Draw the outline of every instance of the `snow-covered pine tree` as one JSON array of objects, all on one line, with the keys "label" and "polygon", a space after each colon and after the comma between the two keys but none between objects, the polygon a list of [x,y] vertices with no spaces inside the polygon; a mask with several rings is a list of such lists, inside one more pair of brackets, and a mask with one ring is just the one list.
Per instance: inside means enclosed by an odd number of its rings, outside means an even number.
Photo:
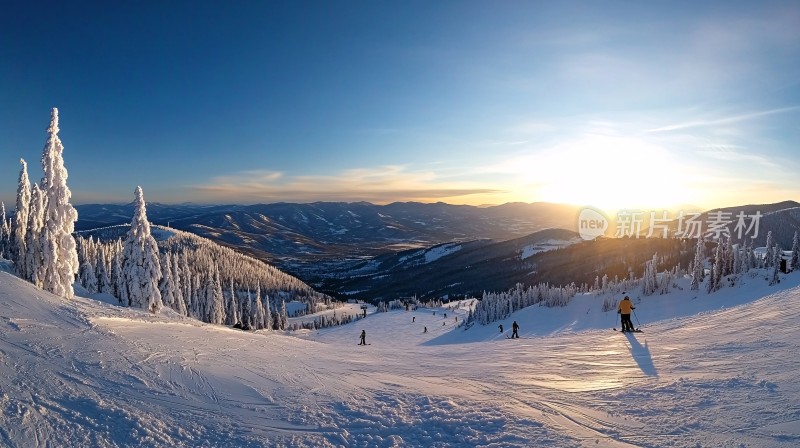
[{"label": "snow-covered pine tree", "polygon": [[44,226],[44,212],[45,198],[38,184],[34,184],[31,193],[31,205],[26,233],[25,254],[24,264],[25,264],[26,279],[38,287],[42,288],[43,262],[41,233]]},{"label": "snow-covered pine tree", "polygon": [[8,258],[10,251],[10,245],[12,241],[11,234],[11,230],[8,221],[6,217],[6,211],[4,202],[0,201],[0,257]]},{"label": "snow-covered pine tree", "polygon": [[264,309],[261,297],[261,289],[259,283],[256,288],[256,293],[255,298],[253,304],[254,308],[254,312],[253,325],[255,330],[264,329],[266,326]]},{"label": "snow-covered pine tree", "polygon": [[150,224],[147,219],[145,202],[141,187],[137,186],[135,193],[135,209],[130,229],[125,240],[122,255],[122,272],[128,293],[129,306],[146,309],[153,313],[159,312],[163,306],[158,285],[161,275],[161,269],[157,244],[150,231]]},{"label": "snow-covered pine tree", "polygon": [[230,295],[227,304],[226,325],[235,326],[236,324],[240,324],[240,320],[238,310],[238,302],[232,280],[230,283]]},{"label": "snow-covered pine tree", "polygon": [[205,315],[205,300],[204,283],[201,274],[197,273],[192,276],[191,307],[189,310],[189,315],[194,318],[199,320],[203,320]]},{"label": "snow-covered pine tree", "polygon": [[183,281],[181,277],[182,270],[180,266],[180,254],[176,252],[172,254],[172,280],[174,285],[174,289],[173,293],[174,297],[174,305],[173,309],[177,312],[183,315],[186,315],[186,305],[184,297],[184,293],[182,283]]},{"label": "snow-covered pine tree", "polygon": [[161,295],[163,305],[175,310],[176,305],[175,296],[174,297],[175,286],[173,278],[172,257],[169,252],[164,252],[161,256],[161,261],[162,277],[159,283],[159,290]]},{"label": "snow-covered pine tree", "polygon": [[88,257],[84,257],[84,261],[81,265],[79,272],[80,281],[88,293],[93,294],[98,292],[98,283],[97,278],[95,272],[95,268],[92,264]]},{"label": "snow-covered pine tree", "polygon": [[180,269],[181,271],[180,278],[183,294],[184,303],[186,308],[186,315],[191,316],[192,310],[194,305],[192,303],[193,285],[193,277],[188,264],[188,261],[186,252],[181,252],[180,263]]},{"label": "snow-covered pine tree", "polygon": [[709,294],[715,291],[716,280],[715,271],[716,273],[716,268],[719,263],[715,260],[712,264],[706,284],[706,290]]},{"label": "snow-covered pine tree", "polygon": [[25,257],[26,249],[26,235],[31,204],[31,187],[27,171],[27,164],[23,159],[19,159],[22,166],[19,177],[16,202],[16,209],[14,229],[13,258],[17,273],[23,278],[29,278],[26,269]]},{"label": "snow-covered pine tree", "polygon": [[643,294],[646,296],[652,295],[656,290],[658,286],[657,283],[657,254],[654,254],[653,258],[645,263],[645,269],[642,281],[642,286]]},{"label": "snow-covered pine tree", "polygon": [[67,185],[68,173],[64,165],[63,154],[63,146],[58,136],[59,129],[58,125],[59,121],[57,108],[53,108],[48,132],[49,136],[41,158],[44,175],[41,188],[45,198],[44,228],[40,237],[42,244],[43,266],[42,288],[54,294],[69,299],[74,296],[73,285],[79,267],[75,241],[73,235],[74,225],[78,218],[77,212],[70,203],[71,193]]},{"label": "snow-covered pine tree", "polygon": [[772,253],[772,261],[771,265],[772,269],[772,276],[769,285],[774,285],[780,282],[779,276],[780,272],[780,267],[782,256],[782,252],[780,247],[776,244],[773,248]]},{"label": "snow-covered pine tree", "polygon": [[125,285],[125,281],[122,269],[122,251],[113,256],[112,260],[111,279],[111,283],[114,289],[114,296],[117,297],[119,304],[125,306],[129,306],[128,291]]},{"label": "snow-covered pine tree", "polygon": [[691,281],[691,290],[698,290],[700,282],[702,282],[704,277],[705,247],[705,242],[704,237],[698,237],[693,264],[693,269]]},{"label": "snow-covered pine tree", "polygon": [[746,240],[744,240],[740,249],[740,253],[739,257],[740,265],[741,266],[739,270],[740,273],[745,273],[749,271],[751,267],[750,263],[751,261],[749,254],[748,246]]},{"label": "snow-covered pine tree", "polygon": [[264,301],[264,305],[265,319],[264,317],[265,325],[265,329],[272,330],[273,319],[272,314],[269,296],[265,294]]},{"label": "snow-covered pine tree", "polygon": [[285,300],[281,300],[281,307],[279,316],[280,320],[280,330],[286,330],[288,326],[288,318]]},{"label": "snow-covered pine tree", "polygon": [[96,273],[98,281],[98,288],[99,292],[113,295],[113,288],[107,267],[107,253],[105,247],[101,247],[98,253],[98,258],[96,264]]},{"label": "snow-covered pine tree", "polygon": [[712,271],[712,280],[709,282],[713,284],[709,288],[711,293],[712,292],[719,290],[722,284],[722,279],[724,275],[724,271],[726,262],[725,257],[725,247],[722,240],[720,239],[717,244],[715,255],[715,259]]},{"label": "snow-covered pine tree", "polygon": [[792,253],[790,261],[790,269],[795,270],[800,269],[800,237],[797,230],[795,231],[793,239],[792,249]]},{"label": "snow-covered pine tree", "polygon": [[734,273],[734,269],[735,259],[733,246],[732,240],[729,236],[726,240],[724,248],[724,254],[723,277]]},{"label": "snow-covered pine tree", "polygon": [[767,234],[766,243],[766,252],[764,260],[764,267],[772,267],[774,264],[774,250],[773,246],[774,244],[773,237],[771,229]]},{"label": "snow-covered pine tree", "polygon": [[195,278],[188,269],[185,271],[184,286],[184,291],[185,305],[187,310],[186,314],[187,316],[197,318],[196,313],[196,302],[194,282],[195,284]]},{"label": "snow-covered pine tree", "polygon": [[249,330],[253,329],[252,320],[252,301],[250,289],[248,288],[246,296],[242,303],[242,309],[240,317],[242,325],[242,330]]},{"label": "snow-covered pine tree", "polygon": [[209,295],[207,302],[210,308],[208,312],[209,317],[208,322],[213,324],[222,325],[225,321],[225,310],[224,301],[219,273],[219,271],[216,266],[213,266],[213,271],[210,276],[210,284],[208,289]]},{"label": "snow-covered pine tree", "polygon": [[755,242],[751,240],[750,244],[748,246],[747,256],[749,261],[748,261],[750,268],[759,268],[763,267],[763,263],[756,257],[755,252],[753,246]]}]

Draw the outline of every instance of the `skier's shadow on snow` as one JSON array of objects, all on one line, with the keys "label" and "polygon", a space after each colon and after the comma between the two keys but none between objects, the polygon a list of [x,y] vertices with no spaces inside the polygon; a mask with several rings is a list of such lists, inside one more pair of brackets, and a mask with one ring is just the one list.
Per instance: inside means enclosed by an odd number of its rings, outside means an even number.
[{"label": "skier's shadow on snow", "polygon": [[645,375],[658,377],[658,374],[653,362],[652,358],[646,339],[644,345],[641,344],[632,333],[625,333],[630,345],[629,349],[634,360]]}]

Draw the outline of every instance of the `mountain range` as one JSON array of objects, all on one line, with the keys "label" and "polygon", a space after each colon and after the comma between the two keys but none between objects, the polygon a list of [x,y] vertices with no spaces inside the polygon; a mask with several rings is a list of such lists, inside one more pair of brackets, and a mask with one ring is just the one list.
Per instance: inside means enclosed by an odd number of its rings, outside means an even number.
[{"label": "mountain range", "polygon": [[[624,239],[590,243],[582,241],[576,232],[579,207],[549,203],[512,203],[487,207],[433,203],[400,202],[384,205],[367,203],[317,202],[308,204],[288,203],[246,205],[147,204],[147,213],[151,222],[196,234],[273,264],[323,292],[343,298],[392,299],[414,295],[427,298],[449,295],[479,294],[483,290],[499,290],[511,288],[517,283],[547,282],[557,284],[591,281],[606,274],[623,277],[632,272],[639,276],[643,264],[657,252],[671,263],[687,266],[692,249],[679,241],[665,242]],[[786,201],[774,204],[750,205],[711,210],[700,215],[699,220],[707,223],[710,214],[717,212],[729,213],[734,222],[737,213],[762,214],[755,245],[763,245],[769,230],[773,231],[773,239],[785,249],[790,249],[794,232],[800,228],[800,202]],[[75,228],[82,230],[127,223],[133,212],[133,205],[92,204],[77,206],[80,218]],[[668,224],[673,232],[677,227],[677,220]]]}]

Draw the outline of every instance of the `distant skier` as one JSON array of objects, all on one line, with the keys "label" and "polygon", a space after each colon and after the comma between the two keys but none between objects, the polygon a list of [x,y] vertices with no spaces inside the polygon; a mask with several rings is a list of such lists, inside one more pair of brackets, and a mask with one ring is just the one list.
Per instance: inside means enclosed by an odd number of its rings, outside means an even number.
[{"label": "distant skier", "polygon": [[416,322],[415,321],[415,316],[412,316],[412,323]]},{"label": "distant skier", "polygon": [[621,317],[621,332],[633,332],[634,328],[630,317],[631,313],[635,308],[631,302],[627,294],[623,299],[618,306],[618,313]]},{"label": "distant skier", "polygon": [[503,333],[503,325],[501,324],[500,323],[499,328],[500,333]]},{"label": "distant skier", "polygon": [[423,333],[427,333],[428,331],[426,326],[425,325]]},{"label": "distant skier", "polygon": [[447,316],[447,313],[444,313],[444,317],[446,320]]},{"label": "distant skier", "polygon": [[515,320],[512,325],[512,334],[511,338],[519,338],[518,332],[519,326]]},{"label": "distant skier", "polygon": [[367,345],[365,341],[366,335],[366,334],[365,330],[362,330],[360,337],[360,343],[357,345]]}]

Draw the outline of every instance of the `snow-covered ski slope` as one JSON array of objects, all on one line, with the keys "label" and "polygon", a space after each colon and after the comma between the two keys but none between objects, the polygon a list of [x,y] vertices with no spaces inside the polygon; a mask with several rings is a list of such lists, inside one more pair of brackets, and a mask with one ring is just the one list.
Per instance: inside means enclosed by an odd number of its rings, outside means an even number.
[{"label": "snow-covered ski slope", "polygon": [[[600,298],[581,297],[564,309],[531,308],[518,312],[502,323],[507,331],[513,319],[520,323],[522,340],[506,340],[495,324],[466,331],[454,330],[455,318],[464,319],[464,310],[424,309],[374,314],[351,325],[291,336],[271,333],[246,333],[170,315],[155,316],[79,297],[67,303],[4,272],[0,275],[0,446],[245,446],[446,447],[450,446],[541,447],[792,447],[800,445],[800,371],[796,355],[800,350],[800,274],[787,275],[779,287],[768,287],[760,276],[740,288],[727,288],[713,295],[685,291],[674,295],[644,298],[636,310],[647,332],[633,335],[610,331],[614,314],[598,312]],[[366,330],[369,347],[357,346],[360,330]]]}]

